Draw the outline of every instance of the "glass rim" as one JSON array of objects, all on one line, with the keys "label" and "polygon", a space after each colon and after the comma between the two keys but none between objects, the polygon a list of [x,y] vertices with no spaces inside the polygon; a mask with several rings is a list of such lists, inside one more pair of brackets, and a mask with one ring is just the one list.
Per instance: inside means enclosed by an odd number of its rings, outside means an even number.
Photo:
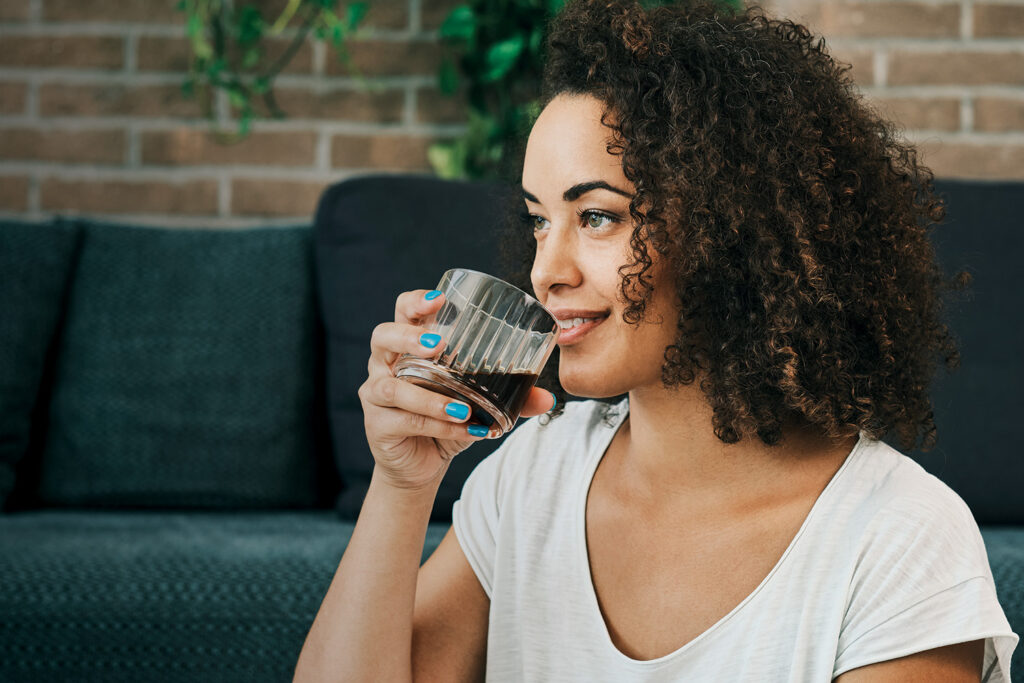
[{"label": "glass rim", "polygon": [[447,269],[441,279],[450,272],[455,271],[461,271],[475,274],[497,282],[523,294],[526,298],[533,302],[549,315],[556,324],[558,323],[557,317],[543,304],[533,296],[523,290],[515,285],[503,279],[496,276],[469,268],[459,267]]}]

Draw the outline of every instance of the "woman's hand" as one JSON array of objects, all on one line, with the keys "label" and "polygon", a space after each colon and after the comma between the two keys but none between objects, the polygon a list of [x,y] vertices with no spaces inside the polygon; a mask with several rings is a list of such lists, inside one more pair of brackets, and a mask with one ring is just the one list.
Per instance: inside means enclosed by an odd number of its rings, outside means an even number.
[{"label": "woman's hand", "polygon": [[[432,349],[420,343],[424,321],[439,309],[445,299],[443,294],[432,300],[423,298],[429,290],[421,289],[401,293],[396,301],[395,321],[382,323],[374,329],[371,339],[371,354],[368,365],[368,378],[357,391],[363,407],[366,436],[377,467],[389,483],[399,488],[418,489],[436,484],[444,474],[452,458],[482,438],[467,433],[467,417],[460,419],[448,415],[445,410],[448,403],[467,404],[394,377],[392,368],[402,353],[408,353],[425,358],[433,358],[441,354],[448,340],[443,339]],[[521,417],[531,417],[549,411],[554,405],[554,398],[550,392],[534,386],[523,408]]]}]

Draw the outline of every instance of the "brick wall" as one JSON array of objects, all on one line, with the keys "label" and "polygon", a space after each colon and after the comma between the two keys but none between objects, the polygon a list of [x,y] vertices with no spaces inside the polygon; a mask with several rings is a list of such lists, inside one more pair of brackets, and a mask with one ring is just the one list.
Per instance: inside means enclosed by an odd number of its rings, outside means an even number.
[{"label": "brick wall", "polygon": [[[370,0],[365,37],[351,48],[354,61],[376,87],[368,93],[340,67],[328,45],[310,40],[276,81],[277,102],[290,116],[284,121],[255,121],[249,139],[229,147],[214,141],[195,101],[181,97],[188,56],[181,13],[173,11],[175,0],[0,0],[0,215],[43,220],[55,213],[106,216],[113,220],[201,226],[257,225],[309,220],[324,186],[343,178],[373,172],[431,172],[425,153],[430,142],[459,134],[466,118],[460,104],[437,93],[435,76],[441,54],[436,30],[456,0]],[[802,21],[825,38],[834,55],[852,64],[856,81],[883,114],[898,121],[937,175],[994,179],[1024,177],[1024,0],[985,3],[977,0],[930,0],[921,2],[765,0],[770,11]],[[223,96],[216,103],[224,130],[234,130]],[[275,16],[287,0],[256,0]],[[292,35],[287,30],[272,48],[282,50]]]},{"label": "brick wall", "polygon": [[883,116],[900,124],[906,139],[916,144],[920,158],[940,177],[991,179],[1024,179],[1024,0],[986,2],[979,0],[931,0],[915,2],[868,0],[773,0],[769,5],[776,13],[799,20],[817,34],[824,36],[833,56],[851,64],[855,83]]}]

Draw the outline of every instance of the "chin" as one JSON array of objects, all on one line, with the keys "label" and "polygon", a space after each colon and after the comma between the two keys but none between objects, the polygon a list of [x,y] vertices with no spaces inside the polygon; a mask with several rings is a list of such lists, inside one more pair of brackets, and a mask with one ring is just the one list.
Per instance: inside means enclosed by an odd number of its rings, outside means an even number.
[{"label": "chin", "polygon": [[617,382],[602,381],[593,377],[593,373],[588,373],[586,369],[579,372],[565,372],[560,364],[559,382],[564,390],[570,395],[585,399],[601,399],[615,397],[629,392],[629,387],[621,385]]}]

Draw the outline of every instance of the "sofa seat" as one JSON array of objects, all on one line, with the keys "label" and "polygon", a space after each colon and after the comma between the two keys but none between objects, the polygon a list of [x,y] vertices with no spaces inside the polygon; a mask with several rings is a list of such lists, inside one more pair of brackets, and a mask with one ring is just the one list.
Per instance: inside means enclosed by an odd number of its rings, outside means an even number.
[{"label": "sofa seat", "polygon": [[[9,514],[0,518],[0,678],[5,681],[199,681],[290,681],[302,645],[355,526],[329,510],[236,512],[200,512],[61,510],[49,509]],[[449,526],[432,522],[427,532],[424,559],[434,550]]]}]

